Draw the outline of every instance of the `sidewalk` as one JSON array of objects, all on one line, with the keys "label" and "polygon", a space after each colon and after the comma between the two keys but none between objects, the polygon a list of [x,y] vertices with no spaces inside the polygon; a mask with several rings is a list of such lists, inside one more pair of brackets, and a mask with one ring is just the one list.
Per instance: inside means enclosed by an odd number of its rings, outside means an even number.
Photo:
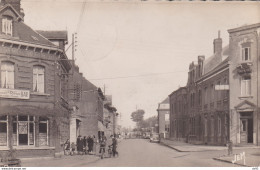
[{"label": "sidewalk", "polygon": [[[220,161],[237,164],[243,166],[255,167],[259,167],[260,165],[260,147],[252,145],[253,146],[239,146],[233,147],[233,154],[229,156],[228,155],[224,155],[219,157],[213,158],[215,160]],[[223,146],[217,146],[199,145],[195,145],[183,142],[170,140],[165,139],[161,139],[160,144],[164,145],[173,149],[179,152],[194,152],[215,151],[227,151],[227,147]]]},{"label": "sidewalk", "polygon": [[160,144],[164,145],[173,149],[179,152],[198,152],[209,151],[220,150],[224,150],[228,148],[224,146],[217,146],[201,145],[195,145],[179,141],[174,141],[166,139],[161,139]]},{"label": "sidewalk", "polygon": [[[166,139],[161,139],[160,144],[164,145],[173,149],[179,152],[195,152],[212,151],[223,150],[227,150],[227,147],[225,146],[219,146],[201,145],[196,145],[183,142],[179,141],[175,141]],[[240,149],[247,149],[260,148],[259,146],[254,146],[253,144],[253,146],[235,147],[233,147],[233,150]]]},{"label": "sidewalk", "polygon": [[224,155],[218,158],[212,158],[215,160],[225,162],[236,164],[243,166],[252,167],[259,167],[260,165],[260,149],[255,149],[250,151],[248,148],[246,151],[242,151],[236,150],[232,155],[228,156],[229,155]]},{"label": "sidewalk", "polygon": [[66,156],[64,155],[60,158],[49,157],[31,158],[21,158],[21,166],[24,167],[74,167],[81,166],[80,162],[82,162],[82,166],[83,165],[95,162],[101,159],[100,158],[100,157],[96,155],[82,155]]}]

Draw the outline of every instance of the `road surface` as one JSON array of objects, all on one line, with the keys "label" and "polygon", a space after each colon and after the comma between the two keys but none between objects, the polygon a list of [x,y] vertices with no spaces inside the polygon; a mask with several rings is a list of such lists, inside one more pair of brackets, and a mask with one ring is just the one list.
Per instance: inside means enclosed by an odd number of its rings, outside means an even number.
[{"label": "road surface", "polygon": [[167,167],[171,166],[178,167],[209,167],[213,166],[216,167],[230,167],[237,166],[232,164],[218,161],[211,159],[214,157],[220,156],[224,154],[223,151],[217,151],[195,152],[178,152],[170,148],[161,145],[157,143],[150,143],[149,140],[143,139],[128,139],[122,141],[119,145],[118,149],[119,153],[119,157],[111,158],[101,159],[93,163],[89,164],[85,166],[100,167],[115,167],[119,166],[128,167],[151,167],[149,166],[156,167]]}]

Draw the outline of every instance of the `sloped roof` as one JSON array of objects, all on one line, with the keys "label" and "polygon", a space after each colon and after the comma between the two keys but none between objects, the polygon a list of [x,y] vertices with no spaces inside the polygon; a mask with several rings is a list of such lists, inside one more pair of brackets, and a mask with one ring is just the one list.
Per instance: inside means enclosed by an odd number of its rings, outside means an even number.
[{"label": "sloped roof", "polygon": [[37,30],[35,31],[42,35],[48,39],[56,39],[63,40],[67,41],[68,39],[67,35],[67,31],[47,31],[41,30]]},{"label": "sloped roof", "polygon": [[50,41],[49,40],[38,33],[24,23],[23,22],[19,22],[15,24],[15,29],[17,32],[17,33],[19,40],[32,43],[44,45],[55,47],[58,47],[55,45]]},{"label": "sloped roof", "polygon": [[[21,20],[17,22],[14,22],[13,29],[14,29],[14,33],[13,36],[9,36],[1,35],[0,36],[5,38],[6,39],[10,40],[19,41],[41,45],[49,46],[57,48],[57,46],[55,45],[50,41],[46,38],[41,35],[35,31]],[[2,6],[0,6],[0,12],[4,10],[5,9],[9,8],[19,17],[20,17],[16,10],[9,4]]]},{"label": "sloped roof", "polygon": [[161,102],[161,104],[168,104],[169,102],[169,97],[166,98],[166,99]]},{"label": "sloped roof", "polygon": [[215,67],[201,77],[199,80],[203,79],[207,77],[213,73],[221,68],[227,64],[228,64],[229,60],[229,57],[225,58],[227,59],[223,59],[225,60],[220,63]]},{"label": "sloped roof", "polygon": [[212,56],[205,60],[204,69],[204,74],[206,74],[217,67],[218,65],[228,57],[229,53],[229,45],[228,45],[224,47],[222,51],[220,56],[217,56],[217,54],[212,55]]}]

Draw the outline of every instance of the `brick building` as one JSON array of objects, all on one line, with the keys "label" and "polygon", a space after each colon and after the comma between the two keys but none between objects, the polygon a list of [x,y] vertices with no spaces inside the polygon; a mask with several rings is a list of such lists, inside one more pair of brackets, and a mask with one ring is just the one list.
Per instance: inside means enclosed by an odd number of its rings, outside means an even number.
[{"label": "brick building", "polygon": [[228,63],[228,56],[229,50],[228,46],[222,49],[222,39],[219,37],[213,41],[214,48],[213,55],[206,60],[205,61],[205,56],[198,56],[198,61],[190,64],[189,68],[187,86],[177,90],[170,95],[171,107],[171,114],[174,126],[172,126],[171,135],[173,138],[185,140],[190,143],[220,145],[225,145],[228,138],[228,122],[229,108],[228,90],[223,89],[215,90],[221,86],[228,85],[229,76]]},{"label": "brick building", "polygon": [[72,109],[72,113],[70,119],[70,141],[76,143],[76,140],[79,135],[84,136],[95,135],[95,137],[99,137],[102,134],[104,134],[103,115],[103,102],[105,98],[100,88],[98,88],[86,79],[83,74],[79,72],[79,67],[74,65],[70,72],[69,81],[69,104]]},{"label": "brick building", "polygon": [[[214,145],[225,145],[228,140],[232,140],[234,144],[240,145],[247,144],[259,144],[259,60],[259,30],[260,24],[254,24],[233,29],[228,30],[230,37],[230,41],[228,46],[222,48],[222,39],[219,37],[213,41],[214,49],[214,54],[206,60],[204,56],[199,56],[196,65],[193,61],[190,65],[187,86],[188,125],[189,131],[187,135],[187,141],[191,143],[200,143]],[[177,110],[179,105],[174,105],[177,100],[177,95],[173,95],[179,90],[170,95],[171,115],[175,124],[182,123],[177,120],[176,108]],[[179,130],[177,125],[171,127],[170,137],[179,138],[178,134]]]},{"label": "brick building", "polygon": [[188,124],[187,109],[187,89],[186,87],[182,87],[177,90],[173,92],[169,95],[170,107],[170,138],[174,139],[179,140],[185,141],[186,139],[187,133],[189,132],[187,128]]},{"label": "brick building", "polygon": [[46,155],[52,154],[61,150],[60,144],[69,136],[69,116],[70,111],[67,99],[68,96],[61,94],[67,94],[66,88],[60,88],[59,84],[61,84],[62,78],[66,81],[66,74],[70,71],[71,65],[67,60],[63,47],[59,47],[32,29],[23,22],[23,13],[20,7],[20,0],[14,0],[10,1],[6,0],[0,2],[0,66],[1,72],[0,79],[1,83],[0,90],[0,147],[1,152],[5,152],[14,147],[17,151],[17,156]]}]

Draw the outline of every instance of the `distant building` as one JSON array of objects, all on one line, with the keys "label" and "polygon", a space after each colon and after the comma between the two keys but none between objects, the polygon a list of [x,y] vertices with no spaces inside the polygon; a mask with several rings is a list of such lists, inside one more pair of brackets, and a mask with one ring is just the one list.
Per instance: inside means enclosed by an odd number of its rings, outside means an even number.
[{"label": "distant building", "polygon": [[104,134],[103,115],[103,102],[105,98],[100,88],[98,88],[86,79],[83,74],[79,72],[79,67],[73,64],[73,68],[70,72],[69,81],[68,80],[69,88],[69,104],[72,109],[72,112],[70,118],[70,142],[76,142],[76,140],[79,135],[84,136],[94,135],[97,139],[101,134]]},{"label": "distant building", "polygon": [[158,122],[159,134],[165,138],[168,138],[169,137],[170,127],[170,118],[169,114],[170,110],[169,105],[169,99],[168,96],[165,100],[158,104],[158,110],[157,108],[158,116]]},{"label": "distant building", "polygon": [[103,120],[105,127],[105,134],[107,138],[117,133],[117,119],[118,113],[116,112],[117,110],[112,104],[112,95],[107,95],[105,96],[104,107],[104,120]]},{"label": "distant building", "polygon": [[188,130],[189,125],[187,111],[188,111],[187,104],[187,91],[186,87],[182,87],[177,90],[173,92],[169,95],[170,105],[170,138],[173,139],[178,140],[185,141],[189,132],[189,128]]}]

